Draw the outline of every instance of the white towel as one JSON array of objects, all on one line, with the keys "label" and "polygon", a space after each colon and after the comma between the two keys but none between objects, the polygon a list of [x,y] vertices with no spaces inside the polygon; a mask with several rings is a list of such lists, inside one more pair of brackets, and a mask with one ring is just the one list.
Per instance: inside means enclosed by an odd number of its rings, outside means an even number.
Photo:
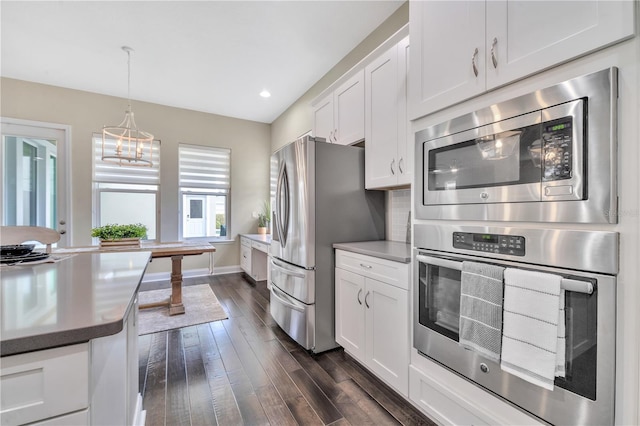
[{"label": "white towel", "polygon": [[504,267],[494,265],[465,261],[462,264],[460,304],[459,335],[459,344],[468,349],[473,350],[496,362],[500,360],[502,332],[503,280]]},{"label": "white towel", "polygon": [[504,297],[503,332],[501,369],[546,389],[553,390],[557,367],[564,364],[564,359],[558,359],[560,304],[561,285],[562,277],[551,274],[507,268],[504,273],[505,284]]}]

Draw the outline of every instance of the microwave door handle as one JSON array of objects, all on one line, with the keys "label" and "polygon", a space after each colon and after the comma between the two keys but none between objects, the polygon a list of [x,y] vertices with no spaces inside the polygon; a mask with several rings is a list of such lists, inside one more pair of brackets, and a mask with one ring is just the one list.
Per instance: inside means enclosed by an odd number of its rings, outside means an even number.
[{"label": "microwave door handle", "polygon": [[416,255],[416,259],[420,262],[436,266],[438,266],[461,271],[462,269],[462,262],[455,261],[436,257],[421,255]]}]

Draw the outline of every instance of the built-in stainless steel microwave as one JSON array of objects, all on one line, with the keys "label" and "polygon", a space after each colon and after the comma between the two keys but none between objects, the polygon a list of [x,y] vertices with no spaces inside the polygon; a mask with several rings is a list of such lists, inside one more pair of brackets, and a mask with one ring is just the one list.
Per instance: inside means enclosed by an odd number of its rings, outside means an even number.
[{"label": "built-in stainless steel microwave", "polygon": [[585,223],[617,223],[616,159],[617,155],[617,68],[610,68],[599,72],[583,76],[504,102],[474,112],[416,133],[415,215],[417,219],[525,221]]}]

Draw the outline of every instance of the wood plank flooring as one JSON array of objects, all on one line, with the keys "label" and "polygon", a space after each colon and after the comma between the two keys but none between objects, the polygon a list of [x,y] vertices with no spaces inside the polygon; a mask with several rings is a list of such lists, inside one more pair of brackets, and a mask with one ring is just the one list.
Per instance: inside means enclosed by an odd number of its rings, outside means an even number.
[{"label": "wood plank flooring", "polygon": [[[264,282],[254,285],[245,280],[241,273],[185,280],[185,285],[208,283],[230,317],[225,320],[140,336],[139,341],[139,383],[147,416],[146,425],[330,425],[435,425],[431,421],[340,349],[313,355],[304,350],[279,328],[269,314],[269,294]],[[169,287],[169,282],[158,284],[143,284],[142,290]]]}]

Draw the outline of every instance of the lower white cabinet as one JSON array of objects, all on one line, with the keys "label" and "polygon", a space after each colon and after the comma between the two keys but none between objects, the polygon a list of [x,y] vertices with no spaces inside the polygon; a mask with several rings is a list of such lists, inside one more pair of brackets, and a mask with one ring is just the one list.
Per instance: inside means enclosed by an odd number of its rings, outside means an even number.
[{"label": "lower white cabinet", "polygon": [[242,270],[255,281],[260,281],[267,280],[268,276],[268,255],[269,245],[263,242],[252,240],[249,238],[241,236],[241,252],[240,265]]},{"label": "lower white cabinet", "polygon": [[335,287],[336,340],[347,352],[402,395],[408,396],[409,334],[409,264],[401,263],[339,250],[336,251]]},{"label": "lower white cabinet", "polygon": [[0,391],[1,395],[0,414],[0,423],[4,426],[32,423],[44,425],[144,425],[144,418],[138,386],[138,335],[136,302],[125,321],[123,330],[116,334],[95,339],[85,343],[3,357],[0,362]]}]

